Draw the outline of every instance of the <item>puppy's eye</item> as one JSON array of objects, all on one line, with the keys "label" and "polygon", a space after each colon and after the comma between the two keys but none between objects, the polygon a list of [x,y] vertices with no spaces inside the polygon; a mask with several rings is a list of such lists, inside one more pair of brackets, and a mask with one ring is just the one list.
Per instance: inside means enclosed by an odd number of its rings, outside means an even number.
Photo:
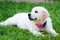
[{"label": "puppy's eye", "polygon": [[38,11],[35,11],[35,13],[38,13]]}]

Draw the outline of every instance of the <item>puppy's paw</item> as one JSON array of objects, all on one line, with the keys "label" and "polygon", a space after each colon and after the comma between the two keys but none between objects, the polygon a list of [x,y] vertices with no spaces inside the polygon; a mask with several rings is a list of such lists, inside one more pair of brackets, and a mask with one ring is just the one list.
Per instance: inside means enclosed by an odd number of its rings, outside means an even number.
[{"label": "puppy's paw", "polygon": [[36,36],[40,36],[44,37],[44,35],[39,32],[33,34]]},{"label": "puppy's paw", "polygon": [[59,35],[60,34],[56,33],[55,32],[54,37]]}]

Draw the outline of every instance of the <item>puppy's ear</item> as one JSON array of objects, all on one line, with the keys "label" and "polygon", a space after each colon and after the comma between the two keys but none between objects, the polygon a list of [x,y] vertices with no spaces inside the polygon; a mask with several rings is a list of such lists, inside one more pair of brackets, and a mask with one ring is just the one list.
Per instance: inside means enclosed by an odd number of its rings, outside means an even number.
[{"label": "puppy's ear", "polygon": [[42,14],[43,19],[45,19],[51,15],[47,12],[49,11],[45,12],[47,11],[43,11]]}]

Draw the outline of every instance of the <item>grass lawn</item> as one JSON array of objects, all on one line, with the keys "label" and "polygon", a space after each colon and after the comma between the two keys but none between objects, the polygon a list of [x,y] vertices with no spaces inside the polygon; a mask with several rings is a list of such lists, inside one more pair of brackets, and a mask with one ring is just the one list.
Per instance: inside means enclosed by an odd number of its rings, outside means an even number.
[{"label": "grass lawn", "polygon": [[46,8],[49,12],[51,14],[50,17],[52,18],[53,26],[53,27],[56,31],[57,32],[59,33],[59,36],[55,37],[54,37],[50,34],[46,33],[48,34],[44,34],[47,36],[43,37],[40,36],[38,37],[35,36],[27,30],[22,30],[15,26],[0,26],[0,40],[60,40],[60,6],[60,2],[55,2],[51,4],[49,3],[30,3],[26,2],[16,3],[8,2],[10,3],[6,2],[2,2],[4,3],[0,2],[0,22],[5,20],[10,17],[19,12],[30,12],[33,7],[38,6],[42,6]]}]

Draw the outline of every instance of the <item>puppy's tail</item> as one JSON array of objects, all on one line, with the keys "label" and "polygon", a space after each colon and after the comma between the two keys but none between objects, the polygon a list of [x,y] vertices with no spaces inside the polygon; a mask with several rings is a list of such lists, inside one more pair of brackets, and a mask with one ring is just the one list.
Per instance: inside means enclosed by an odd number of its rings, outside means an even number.
[{"label": "puppy's tail", "polygon": [[11,22],[11,18],[8,18],[8,19],[2,22],[0,22],[0,25],[5,26],[10,24]]},{"label": "puppy's tail", "polygon": [[1,27],[2,26],[6,26],[8,24],[4,22],[0,22]]}]

